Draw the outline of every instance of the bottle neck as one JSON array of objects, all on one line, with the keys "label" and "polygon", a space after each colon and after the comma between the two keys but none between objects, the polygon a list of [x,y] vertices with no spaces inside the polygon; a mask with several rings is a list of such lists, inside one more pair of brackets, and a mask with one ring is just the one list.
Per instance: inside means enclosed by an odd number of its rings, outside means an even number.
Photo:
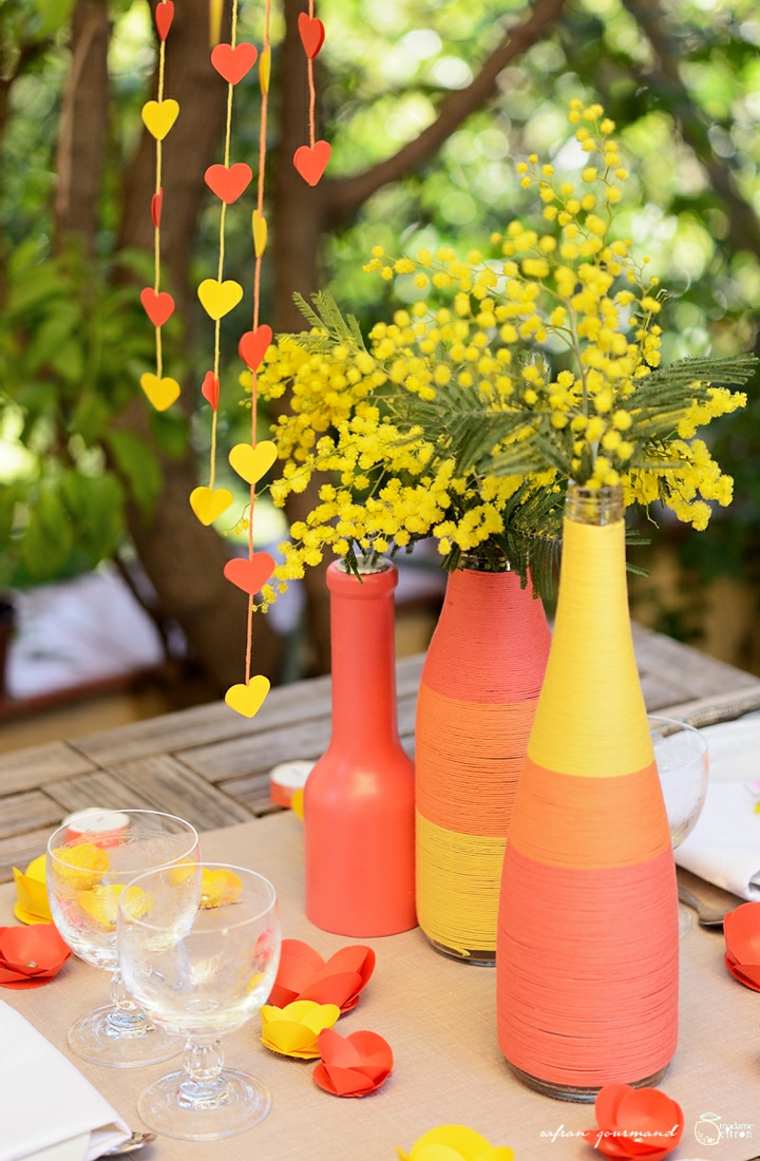
[{"label": "bottle neck", "polygon": [[331,601],[332,691],[333,714],[331,747],[362,756],[372,749],[398,747],[395,686],[394,593],[397,578],[395,568],[389,565],[363,574],[361,580],[332,565],[328,573]]}]

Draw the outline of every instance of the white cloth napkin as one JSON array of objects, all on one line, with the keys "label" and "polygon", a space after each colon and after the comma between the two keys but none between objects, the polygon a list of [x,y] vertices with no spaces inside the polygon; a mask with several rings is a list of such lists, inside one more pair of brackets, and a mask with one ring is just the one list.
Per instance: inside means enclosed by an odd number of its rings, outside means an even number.
[{"label": "white cloth napkin", "polygon": [[68,1059],[60,1052],[20,1014],[6,1003],[0,1001],[0,1161],[83,1161],[95,1161],[102,1153],[123,1143],[131,1135],[125,1123]]},{"label": "white cloth napkin", "polygon": [[704,728],[701,732],[708,744],[710,779],[703,811],[693,831],[674,852],[679,865],[709,881],[748,900],[760,901],[760,813],[755,812],[755,804],[760,801],[760,714],[751,714],[740,720]]}]

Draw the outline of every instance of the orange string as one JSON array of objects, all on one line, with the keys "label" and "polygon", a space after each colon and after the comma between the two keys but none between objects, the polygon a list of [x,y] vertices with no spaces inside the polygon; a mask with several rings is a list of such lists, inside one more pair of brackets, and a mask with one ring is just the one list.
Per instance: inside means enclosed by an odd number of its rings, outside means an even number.
[{"label": "orange string", "polygon": [[[313,149],[316,139],[316,92],[314,60],[311,56],[307,56],[307,71],[309,98],[309,144]],[[314,19],[315,7],[314,0],[309,0],[308,11],[310,18]]]},{"label": "orange string", "polygon": [[[268,82],[262,89],[261,96],[259,135],[259,162],[257,184],[257,211],[263,215],[266,175],[269,86]],[[254,598],[251,594],[248,601],[246,631],[245,684],[251,680],[253,654],[253,636]],[[261,277],[263,252],[255,255],[253,298],[253,331],[259,327],[261,307]],[[255,448],[257,441],[258,384],[257,370],[252,370],[251,418],[251,444]],[[254,545],[255,484],[251,484],[249,492],[249,514],[247,548],[249,561],[254,555]],[[266,0],[263,39],[263,54],[269,62],[271,50],[271,0]]]}]

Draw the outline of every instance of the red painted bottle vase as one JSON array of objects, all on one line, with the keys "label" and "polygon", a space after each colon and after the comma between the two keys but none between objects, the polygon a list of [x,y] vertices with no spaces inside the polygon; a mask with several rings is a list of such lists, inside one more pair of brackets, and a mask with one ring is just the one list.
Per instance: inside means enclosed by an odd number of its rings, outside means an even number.
[{"label": "red painted bottle vase", "polygon": [[331,601],[332,691],[332,734],[329,747],[308,778],[304,795],[306,858],[306,908],[309,919],[323,930],[353,937],[385,936],[416,927],[414,876],[414,767],[400,745],[397,728],[395,688],[394,595],[398,572],[388,561],[380,565],[362,572],[360,580],[335,562],[326,572]]},{"label": "red painted bottle vase", "polygon": [[497,955],[498,1026],[502,1051],[520,1078],[533,1088],[560,1099],[592,1101],[601,1087],[614,1082],[646,1087],[657,1083],[676,1048],[678,1005],[678,917],[675,872],[669,829],[636,665],[627,600],[623,498],[620,486],[591,491],[572,485],[568,491],[559,596],[552,646],[515,802],[504,863]]},{"label": "red painted bottle vase", "polygon": [[419,924],[436,950],[470,964],[494,966],[501,871],[514,799],[547,659],[550,635],[542,603],[514,572],[459,569],[449,576],[444,605],[428,652],[422,675],[416,722],[417,896]]}]

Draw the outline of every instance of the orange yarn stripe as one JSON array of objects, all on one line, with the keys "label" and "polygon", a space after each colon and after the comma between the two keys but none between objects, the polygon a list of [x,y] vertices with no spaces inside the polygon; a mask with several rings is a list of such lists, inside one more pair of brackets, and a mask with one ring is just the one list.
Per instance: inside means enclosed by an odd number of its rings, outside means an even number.
[{"label": "orange yarn stripe", "polygon": [[440,827],[473,835],[506,837],[536,705],[535,698],[508,704],[464,701],[444,696],[423,682],[420,689],[418,708],[416,779],[417,808],[425,818]]},{"label": "orange yarn stripe", "polygon": [[527,757],[518,793],[519,800],[510,831],[510,843],[524,856],[544,865],[584,868],[620,867],[648,860],[670,850],[670,836],[663,804],[661,787],[655,762],[633,773],[612,778],[583,777],[548,771]]}]

